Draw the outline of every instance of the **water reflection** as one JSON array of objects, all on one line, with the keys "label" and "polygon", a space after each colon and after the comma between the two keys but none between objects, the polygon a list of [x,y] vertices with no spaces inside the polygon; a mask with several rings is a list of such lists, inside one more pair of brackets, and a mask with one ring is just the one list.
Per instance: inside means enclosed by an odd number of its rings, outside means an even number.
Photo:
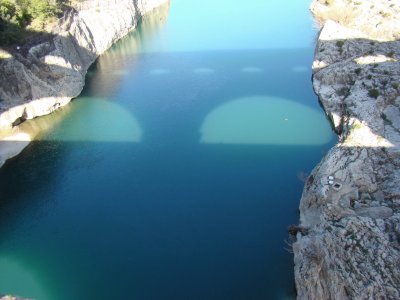
[{"label": "water reflection", "polygon": [[241,70],[242,72],[247,73],[260,73],[264,71],[262,68],[256,67],[243,67]]},{"label": "water reflection", "polygon": [[195,68],[193,71],[193,73],[198,74],[210,74],[215,73],[215,70],[211,68],[201,67],[199,68]]},{"label": "water reflection", "polygon": [[[153,18],[155,24],[145,25],[105,53],[91,71],[83,96],[69,106],[71,113],[45,137],[32,144],[12,166],[3,169],[0,183],[3,199],[0,232],[2,247],[18,249],[18,261],[35,261],[44,278],[58,294],[53,299],[226,299],[281,299],[291,294],[293,284],[292,257],[283,250],[283,240],[287,235],[286,226],[297,221],[296,207],[303,185],[296,174],[300,170],[307,174],[329,144],[316,147],[317,141],[324,143],[326,136],[319,134],[320,120],[313,117],[317,107],[307,73],[292,72],[291,68],[311,62],[312,49],[307,47],[307,35],[290,30],[303,41],[291,50],[265,31],[288,28],[276,26],[274,18],[288,22],[273,10],[263,9],[275,4],[293,22],[292,14],[278,1],[255,0],[241,4],[176,0],[174,19],[159,37],[156,29],[162,27],[166,18]],[[302,21],[309,1],[295,2],[304,8],[293,10]],[[238,23],[247,12],[256,10],[258,16]],[[216,45],[211,45],[219,35],[228,32],[224,26],[229,26],[228,39],[218,39]],[[265,13],[271,11],[275,13],[270,25]],[[295,124],[314,137],[304,137]],[[267,50],[269,44],[283,49]],[[48,269],[58,270],[52,274],[46,273]],[[284,135],[289,140],[275,140]],[[0,278],[8,276],[1,272]],[[247,95],[269,95],[253,97]]]},{"label": "water reflection", "polygon": [[[158,36],[165,25],[168,19],[170,4],[166,3],[153,11],[149,14],[142,18],[140,26],[126,37],[114,45],[99,57],[96,63],[90,70],[91,80],[88,81],[86,89],[90,89],[95,92],[95,95],[112,96],[118,90],[119,84],[123,77],[129,74],[133,74],[135,70],[134,66],[137,61],[140,50],[146,47],[146,44],[150,43],[154,40],[159,38]],[[110,73],[115,77],[110,81]]]},{"label": "water reflection", "polygon": [[[312,29],[312,20],[308,13],[309,1],[290,1],[290,9],[280,1],[253,0],[240,3],[231,0],[205,1],[174,0],[171,5],[179,9],[171,10],[170,20],[166,28],[164,37],[160,40],[164,48],[171,52],[176,52],[222,50],[289,48],[309,47],[314,35]],[[142,51],[153,52],[160,52],[159,45],[152,44]]]},{"label": "water reflection", "polygon": [[154,69],[149,71],[150,75],[165,75],[170,73],[170,71],[166,69]]},{"label": "water reflection", "polygon": [[310,69],[305,66],[296,66],[291,69],[293,71],[291,72],[305,73],[309,72]]},{"label": "water reflection", "polygon": [[248,97],[233,100],[223,104],[215,109],[207,115],[200,129],[201,135],[201,142],[206,143],[243,144],[292,145],[321,145],[329,142],[331,138],[328,125],[323,115],[319,112],[297,102],[287,100],[278,98],[266,97]]}]

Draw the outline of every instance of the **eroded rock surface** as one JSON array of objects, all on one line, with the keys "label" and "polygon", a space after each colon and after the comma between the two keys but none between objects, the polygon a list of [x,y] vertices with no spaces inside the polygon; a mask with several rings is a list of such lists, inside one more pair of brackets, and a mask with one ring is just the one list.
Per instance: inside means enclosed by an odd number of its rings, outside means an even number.
[{"label": "eroded rock surface", "polygon": [[77,97],[83,89],[87,70],[97,57],[136,26],[141,17],[155,8],[170,1],[168,0],[87,0],[77,4],[75,8],[65,13],[64,17],[60,20],[58,26],[50,33],[45,34],[41,41],[34,43],[35,46],[21,45],[20,49],[11,52],[0,49],[0,166],[9,158],[18,154],[33,137],[29,137],[23,141],[14,140],[15,132],[4,140],[10,128],[21,123],[25,120],[48,114],[70,102],[72,98]]},{"label": "eroded rock surface", "polygon": [[303,193],[300,206],[301,226],[307,229],[305,236],[298,232],[293,248],[295,256],[295,274],[298,299],[400,299],[400,61],[400,2],[387,0],[371,1],[335,0],[331,1],[315,0],[311,5],[312,12],[322,27],[317,44],[313,66],[313,80],[314,88],[341,141],[324,158],[309,177]]}]

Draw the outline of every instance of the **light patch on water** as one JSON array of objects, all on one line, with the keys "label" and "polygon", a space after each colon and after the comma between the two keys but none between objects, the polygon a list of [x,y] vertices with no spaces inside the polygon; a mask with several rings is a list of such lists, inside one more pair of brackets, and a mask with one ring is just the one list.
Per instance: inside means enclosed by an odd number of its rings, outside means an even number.
[{"label": "light patch on water", "polygon": [[165,75],[170,73],[170,71],[166,69],[153,69],[152,71],[151,69],[149,73],[152,75]]},{"label": "light patch on water", "polygon": [[242,144],[285,145],[321,145],[329,142],[331,138],[331,132],[328,123],[321,112],[296,102],[280,98],[261,96],[250,97],[235,99],[224,104],[211,111],[206,117],[200,129],[201,137],[200,142],[205,143]]},{"label": "light patch on water", "polygon": [[129,71],[127,70],[122,69],[120,70],[116,70],[112,71],[112,74],[118,76],[123,76],[129,74]]},{"label": "light patch on water", "polygon": [[304,73],[309,71],[309,69],[305,66],[296,66],[292,68],[291,71],[297,73]]},{"label": "light patch on water", "polygon": [[215,73],[215,70],[210,68],[197,68],[193,70],[193,73],[198,74],[210,74]]},{"label": "light patch on water", "polygon": [[[168,21],[163,38],[156,43],[146,45],[146,51],[151,52],[158,52],[162,51],[171,52],[199,52],[221,50],[266,49],[284,49],[309,47],[314,35],[311,29],[312,21],[308,12],[309,1],[303,0],[290,2],[290,10],[279,1],[256,0],[241,2],[237,2],[233,5],[231,0],[207,1],[174,0],[171,8],[171,14]],[[287,30],[287,20],[291,21],[291,27],[297,30]],[[243,16],[252,16],[243,22],[237,20],[243,20]],[[211,24],[218,24],[218,26],[211,26]]]},{"label": "light patch on water", "polygon": [[74,106],[74,113],[69,115],[59,127],[49,135],[41,137],[42,140],[76,141],[91,142],[140,142],[142,137],[142,130],[138,122],[131,112],[127,110],[117,103],[103,99],[97,98],[86,98],[82,97],[77,101],[73,102]]},{"label": "light patch on water", "polygon": [[17,295],[21,297],[32,299],[52,299],[46,293],[42,283],[40,282],[40,278],[31,270],[25,266],[20,262],[12,259],[8,257],[0,257],[0,294],[8,294]]},{"label": "light patch on water", "polygon": [[251,67],[243,67],[241,70],[242,72],[247,73],[260,73],[264,71],[262,68],[257,67],[253,67],[249,66]]}]

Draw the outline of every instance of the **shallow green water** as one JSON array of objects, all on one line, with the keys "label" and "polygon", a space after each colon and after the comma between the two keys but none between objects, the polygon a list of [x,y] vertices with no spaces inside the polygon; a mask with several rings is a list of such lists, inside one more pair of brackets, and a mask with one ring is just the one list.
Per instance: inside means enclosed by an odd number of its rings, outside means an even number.
[{"label": "shallow green water", "polygon": [[67,107],[43,119],[52,128],[0,170],[0,292],[41,299],[289,299],[294,297],[292,256],[284,249],[288,225],[299,222],[297,211],[305,177],[334,142],[334,137],[312,91],[310,66],[312,59],[314,34],[306,0],[288,4],[280,1],[249,0],[245,2],[174,0],[169,8],[165,7],[146,19],[140,28],[106,52],[89,72],[83,95]]}]

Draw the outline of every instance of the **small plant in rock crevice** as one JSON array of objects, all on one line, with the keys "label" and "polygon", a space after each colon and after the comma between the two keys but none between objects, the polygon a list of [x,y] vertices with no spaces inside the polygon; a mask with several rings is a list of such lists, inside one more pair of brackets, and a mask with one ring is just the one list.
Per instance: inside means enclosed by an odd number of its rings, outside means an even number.
[{"label": "small plant in rock crevice", "polygon": [[369,97],[377,99],[379,95],[380,95],[379,90],[375,89],[370,89],[368,92]]},{"label": "small plant in rock crevice", "polygon": [[390,52],[386,54],[387,57],[394,58],[395,54],[395,52],[394,51],[390,51]]},{"label": "small plant in rock crevice", "polygon": [[361,127],[363,126],[359,123],[355,123],[351,125],[351,129],[349,130],[355,130],[363,128]]},{"label": "small plant in rock crevice", "polygon": [[345,42],[341,40],[337,40],[339,41],[336,41],[336,46],[340,48],[343,47],[344,43]]}]

